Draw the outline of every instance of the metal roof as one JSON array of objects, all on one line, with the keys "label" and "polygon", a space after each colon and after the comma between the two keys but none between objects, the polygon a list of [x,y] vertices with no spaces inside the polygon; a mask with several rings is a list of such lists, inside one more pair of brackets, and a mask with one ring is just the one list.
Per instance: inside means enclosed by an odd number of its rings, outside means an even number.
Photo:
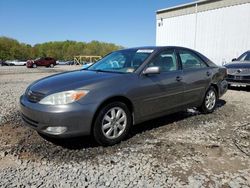
[{"label": "metal roof", "polygon": [[250,0],[200,0],[180,5],[163,9],[157,10],[156,15],[157,13],[157,19],[172,17],[178,16],[195,13],[195,12],[199,12],[211,10],[225,7],[243,4],[248,3],[250,3]]},{"label": "metal roof", "polygon": [[[209,4],[211,0],[197,0],[199,1],[190,2],[192,3],[187,3],[171,7],[158,10],[157,9],[157,14],[160,13],[161,13],[173,10],[186,8],[187,7],[193,6],[197,4],[199,5],[199,4],[208,2]],[[213,0],[213,1],[217,1],[216,0]],[[219,1],[221,0],[217,0],[218,1]]]}]

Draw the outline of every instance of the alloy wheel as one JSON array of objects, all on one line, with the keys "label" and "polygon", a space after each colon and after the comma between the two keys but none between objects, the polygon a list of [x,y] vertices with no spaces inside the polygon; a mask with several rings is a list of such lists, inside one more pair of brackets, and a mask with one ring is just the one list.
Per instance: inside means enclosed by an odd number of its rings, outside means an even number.
[{"label": "alloy wheel", "polygon": [[216,95],[214,91],[212,90],[210,90],[207,94],[205,100],[205,105],[208,110],[209,110],[213,109],[216,103]]},{"label": "alloy wheel", "polygon": [[125,131],[127,124],[127,115],[125,111],[122,108],[118,107],[113,107],[103,116],[102,125],[101,127],[103,135],[107,138],[110,139],[115,139],[119,137]]}]

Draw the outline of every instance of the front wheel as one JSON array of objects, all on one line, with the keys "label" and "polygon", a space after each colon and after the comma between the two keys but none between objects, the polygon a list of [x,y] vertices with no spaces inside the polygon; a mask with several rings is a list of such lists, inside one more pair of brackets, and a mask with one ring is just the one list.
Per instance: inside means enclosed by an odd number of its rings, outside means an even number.
[{"label": "front wheel", "polygon": [[35,68],[38,66],[35,64],[33,64],[32,67]]},{"label": "front wheel", "polygon": [[54,66],[54,64],[50,64],[50,68],[53,68]]},{"label": "front wheel", "polygon": [[95,121],[93,129],[93,134],[95,139],[98,143],[102,145],[109,146],[116,144],[123,140],[127,135],[129,131],[132,124],[132,120],[131,113],[128,108],[124,103],[120,102],[113,102],[103,107],[98,114]]},{"label": "front wheel", "polygon": [[218,95],[216,89],[212,86],[210,86],[210,87],[207,91],[204,98],[202,105],[199,109],[201,112],[206,114],[209,113],[213,112],[215,110],[218,98]]}]

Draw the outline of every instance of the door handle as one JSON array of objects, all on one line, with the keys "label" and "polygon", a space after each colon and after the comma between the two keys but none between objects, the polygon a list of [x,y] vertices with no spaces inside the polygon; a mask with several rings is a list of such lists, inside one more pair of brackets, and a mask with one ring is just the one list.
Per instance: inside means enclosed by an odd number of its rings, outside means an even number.
[{"label": "door handle", "polygon": [[211,76],[209,75],[213,74],[209,71],[206,72],[207,76]]},{"label": "door handle", "polygon": [[177,81],[181,81],[182,79],[182,77],[181,76],[177,76],[176,79]]}]

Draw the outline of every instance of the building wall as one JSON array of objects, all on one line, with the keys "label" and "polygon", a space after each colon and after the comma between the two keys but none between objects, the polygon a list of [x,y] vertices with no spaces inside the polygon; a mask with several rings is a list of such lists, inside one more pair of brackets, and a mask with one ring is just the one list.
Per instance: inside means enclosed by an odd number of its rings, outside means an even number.
[{"label": "building wall", "polygon": [[[229,62],[233,58],[237,57],[245,51],[250,50],[250,3],[237,5],[205,11],[184,15],[159,19],[162,14],[157,14],[156,45],[160,46],[165,45],[174,45],[188,47],[197,50],[205,55],[217,64],[220,65],[224,62]],[[195,5],[193,8],[196,9]]]}]

